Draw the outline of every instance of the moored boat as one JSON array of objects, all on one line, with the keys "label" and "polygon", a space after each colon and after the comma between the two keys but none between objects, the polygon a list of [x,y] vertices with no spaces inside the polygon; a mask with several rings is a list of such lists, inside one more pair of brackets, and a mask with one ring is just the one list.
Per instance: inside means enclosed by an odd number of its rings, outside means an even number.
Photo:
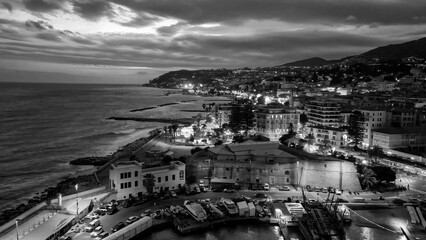
[{"label": "moored boat", "polygon": [[234,215],[238,214],[238,209],[234,202],[231,200],[226,198],[222,198],[220,201],[224,206],[227,210],[230,215]]},{"label": "moored boat", "polygon": [[187,200],[185,201],[184,202],[184,206],[194,218],[196,220],[201,222],[207,219],[207,215],[201,204]]}]

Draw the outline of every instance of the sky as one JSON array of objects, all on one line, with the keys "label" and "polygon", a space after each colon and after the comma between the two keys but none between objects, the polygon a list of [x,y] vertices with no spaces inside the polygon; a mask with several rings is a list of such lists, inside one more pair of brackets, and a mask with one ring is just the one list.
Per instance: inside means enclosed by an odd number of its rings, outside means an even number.
[{"label": "sky", "polygon": [[405,42],[426,37],[426,0],[109,0],[0,0],[0,81],[100,83],[144,83],[168,71],[183,69],[201,69],[275,66],[289,62],[314,57],[336,59],[359,54],[379,46]]}]

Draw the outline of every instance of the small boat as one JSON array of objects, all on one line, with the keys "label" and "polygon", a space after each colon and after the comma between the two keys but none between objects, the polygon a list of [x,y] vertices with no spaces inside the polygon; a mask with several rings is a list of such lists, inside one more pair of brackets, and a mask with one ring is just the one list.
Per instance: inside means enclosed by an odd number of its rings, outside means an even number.
[{"label": "small boat", "polygon": [[227,210],[230,215],[234,215],[238,214],[238,209],[235,204],[232,200],[226,198],[222,198],[220,201],[224,206]]},{"label": "small boat", "polygon": [[215,206],[211,203],[208,204],[208,205],[212,212],[213,212],[217,213],[220,217],[224,217],[224,213],[221,211]]},{"label": "small boat", "polygon": [[184,200],[184,205],[191,215],[192,217],[193,215],[194,219],[201,222],[207,219],[207,215],[201,204],[187,200],[185,202]]}]

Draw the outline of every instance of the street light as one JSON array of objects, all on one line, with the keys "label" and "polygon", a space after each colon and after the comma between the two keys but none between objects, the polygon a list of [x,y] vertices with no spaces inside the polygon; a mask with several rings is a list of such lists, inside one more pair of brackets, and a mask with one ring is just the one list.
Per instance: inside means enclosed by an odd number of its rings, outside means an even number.
[{"label": "street light", "polygon": [[16,228],[17,240],[19,240],[19,231],[18,224],[20,220],[21,219],[17,219],[15,220]]}]

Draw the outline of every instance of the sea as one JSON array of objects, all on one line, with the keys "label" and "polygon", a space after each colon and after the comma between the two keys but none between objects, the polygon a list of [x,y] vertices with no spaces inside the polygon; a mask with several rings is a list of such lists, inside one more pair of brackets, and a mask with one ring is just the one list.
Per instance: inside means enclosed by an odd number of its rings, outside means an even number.
[{"label": "sea", "polygon": [[[67,164],[73,159],[90,156],[104,156],[112,153],[120,147],[139,138],[148,136],[150,130],[164,126],[165,123],[106,120],[112,116],[122,116],[152,118],[185,118],[198,113],[184,112],[179,110],[202,110],[201,104],[214,99],[198,96],[166,93],[176,90],[141,87],[137,85],[64,84],[30,83],[0,83],[0,211],[23,203],[48,187],[54,186],[63,179],[94,171],[91,166],[75,166]],[[179,102],[179,104],[161,107],[139,112],[130,112],[130,110],[156,106],[161,104]]]},{"label": "sea", "polygon": [[[149,88],[134,85],[109,85],[30,83],[0,83],[0,211],[23,203],[48,187],[53,186],[66,178],[93,172],[93,166],[74,166],[67,164],[73,159],[90,156],[104,156],[112,153],[122,146],[139,138],[148,136],[149,131],[156,128],[163,127],[164,123],[106,120],[111,116],[155,118],[186,118],[198,114],[194,112],[186,112],[180,110],[202,110],[202,103],[225,100],[217,97],[211,98],[197,96],[167,93],[177,90]],[[175,240],[182,239],[187,240],[200,239],[209,240],[218,239],[222,240],[253,239],[283,239],[277,226],[249,224],[241,224],[213,229],[200,233],[183,236],[171,229],[162,230],[140,238],[149,240],[164,239]],[[384,239],[395,240],[405,239],[400,232],[396,233],[370,224],[355,215],[354,220],[346,229],[348,240],[380,240]],[[364,211],[360,214],[370,219],[381,219],[390,229],[397,229],[406,222],[403,218],[389,218],[389,211]],[[180,103],[137,112],[130,112],[131,110],[157,106],[163,103]]]}]

